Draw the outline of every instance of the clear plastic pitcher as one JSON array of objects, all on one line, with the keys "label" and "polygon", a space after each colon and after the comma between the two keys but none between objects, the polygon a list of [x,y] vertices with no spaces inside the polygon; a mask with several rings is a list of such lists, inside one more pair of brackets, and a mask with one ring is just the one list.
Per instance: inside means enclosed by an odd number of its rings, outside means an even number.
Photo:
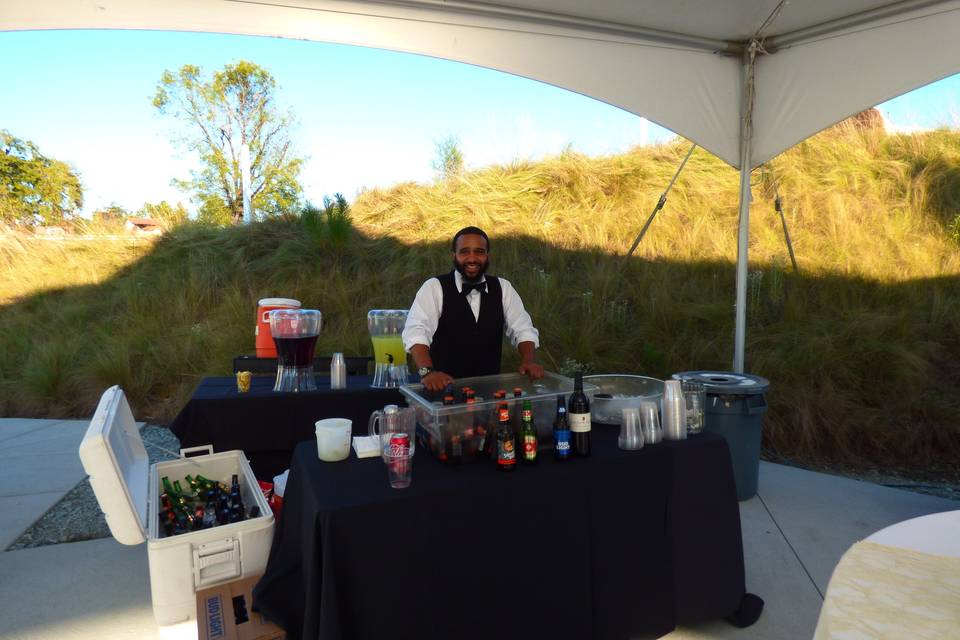
[{"label": "clear plastic pitcher", "polygon": [[370,416],[368,423],[368,436],[379,436],[381,451],[386,463],[386,453],[389,449],[389,443],[391,435],[398,432],[405,432],[409,437],[409,446],[412,454],[415,450],[416,413],[414,408],[410,407],[401,408],[393,404],[385,406],[383,410],[374,411]]},{"label": "clear plastic pitcher", "polygon": [[408,314],[408,310],[370,310],[367,317],[375,358],[375,373],[372,388],[385,388],[400,387],[408,382],[407,358],[401,336]]}]

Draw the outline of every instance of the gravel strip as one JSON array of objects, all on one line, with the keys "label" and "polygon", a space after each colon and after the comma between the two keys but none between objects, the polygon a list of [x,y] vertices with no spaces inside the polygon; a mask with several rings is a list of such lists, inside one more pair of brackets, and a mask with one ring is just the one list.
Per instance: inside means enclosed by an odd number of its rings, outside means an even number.
[{"label": "gravel strip", "polygon": [[[11,544],[6,550],[9,551],[63,543],[103,538],[111,536],[107,523],[94,494],[88,478],[85,478]],[[160,461],[174,459],[179,456],[180,441],[164,426],[146,425],[140,431],[151,464]]]}]

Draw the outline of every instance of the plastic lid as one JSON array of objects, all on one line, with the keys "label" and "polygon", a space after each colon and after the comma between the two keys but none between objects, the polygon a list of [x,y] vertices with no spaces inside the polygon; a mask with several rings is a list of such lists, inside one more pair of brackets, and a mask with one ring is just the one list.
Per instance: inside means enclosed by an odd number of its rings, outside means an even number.
[{"label": "plastic lid", "polygon": [[770,385],[769,381],[762,377],[748,374],[740,374],[732,372],[702,371],[691,371],[672,374],[672,378],[676,380],[698,382],[703,383],[706,392],[723,395],[756,395],[765,393]]},{"label": "plastic lid", "polygon": [[146,541],[149,459],[128,403],[120,387],[114,386],[104,392],[79,448],[79,453],[84,470],[90,477],[90,482],[114,539],[123,544],[134,545]]},{"label": "plastic lid", "polygon": [[277,306],[297,308],[301,308],[301,302],[295,299],[283,298],[265,298],[258,301],[258,306],[262,307],[269,306]]},{"label": "plastic lid", "polygon": [[399,318],[401,317],[406,318],[409,313],[408,309],[380,309],[376,310],[368,310],[368,318],[380,317],[387,318]]}]

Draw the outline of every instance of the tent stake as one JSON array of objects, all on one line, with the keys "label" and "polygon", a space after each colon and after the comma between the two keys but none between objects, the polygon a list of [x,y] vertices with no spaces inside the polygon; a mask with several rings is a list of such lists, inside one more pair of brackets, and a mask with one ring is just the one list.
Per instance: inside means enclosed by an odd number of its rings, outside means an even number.
[{"label": "tent stake", "polygon": [[665,203],[668,194],[693,152],[696,148],[698,144],[693,144],[668,185],[660,197],[656,205],[632,245],[625,258],[630,258],[638,246],[648,229],[657,213],[661,210]]},{"label": "tent stake", "polygon": [[775,209],[779,214],[782,224],[785,238],[793,269],[795,273],[799,273],[799,268],[795,256],[791,240],[782,207],[781,198],[777,192],[774,203]]}]

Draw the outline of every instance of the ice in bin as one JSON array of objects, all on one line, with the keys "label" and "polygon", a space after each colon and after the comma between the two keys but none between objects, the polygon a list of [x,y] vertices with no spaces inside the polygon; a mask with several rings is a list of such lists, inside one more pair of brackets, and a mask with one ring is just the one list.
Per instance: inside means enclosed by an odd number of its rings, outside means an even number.
[{"label": "ice in bin", "polygon": [[[499,402],[493,395],[500,390],[504,390],[515,430],[519,431],[521,407],[524,400],[531,401],[534,423],[541,440],[552,437],[552,427],[556,411],[557,395],[569,396],[573,389],[573,380],[551,372],[545,372],[544,378],[534,381],[518,373],[509,373],[458,379],[454,382],[455,405],[442,405],[443,392],[429,392],[420,383],[401,386],[400,391],[407,399],[409,406],[416,408],[419,445],[441,459],[450,458],[455,443],[465,462],[478,458],[480,437],[478,426],[483,428],[489,437],[493,437],[497,423],[496,407]],[[465,403],[462,391],[466,386],[474,391],[476,402],[471,405]],[[584,383],[585,391],[596,390],[591,385]],[[514,389],[520,389],[521,397],[514,397]]]}]

